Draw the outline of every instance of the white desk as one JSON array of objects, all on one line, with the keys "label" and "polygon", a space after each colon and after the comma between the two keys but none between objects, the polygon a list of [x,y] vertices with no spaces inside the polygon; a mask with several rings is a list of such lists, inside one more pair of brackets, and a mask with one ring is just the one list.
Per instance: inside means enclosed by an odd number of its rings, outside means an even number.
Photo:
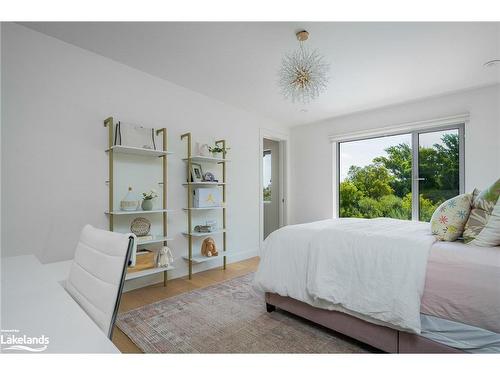
[{"label": "white desk", "polygon": [[[43,334],[50,339],[45,352],[56,353],[120,353],[113,344],[99,328],[71,297],[51,273],[50,268],[44,267],[33,255],[1,258],[1,330],[7,330],[18,329],[16,336],[22,336],[37,337]],[[17,352],[19,351],[10,351],[0,349],[4,353]],[[2,349],[10,345],[1,345]],[[31,345],[36,348],[41,345]]]}]

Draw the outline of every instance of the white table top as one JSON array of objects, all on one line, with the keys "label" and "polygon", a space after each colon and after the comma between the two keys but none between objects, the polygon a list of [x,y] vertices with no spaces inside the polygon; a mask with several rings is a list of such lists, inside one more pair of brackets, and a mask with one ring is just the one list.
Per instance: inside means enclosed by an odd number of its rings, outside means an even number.
[{"label": "white table top", "polygon": [[[2,334],[4,338],[9,335],[33,337],[39,337],[44,334],[49,340],[47,347],[43,352],[56,353],[119,353],[119,351],[100,329],[72,298],[52,274],[49,267],[45,267],[32,254],[25,256],[1,258],[1,324]],[[0,343],[0,351],[5,353],[16,352],[28,352],[23,350],[5,350],[12,345]],[[23,346],[39,348],[45,345],[32,344]],[[18,332],[5,332],[5,330],[18,330]]]}]

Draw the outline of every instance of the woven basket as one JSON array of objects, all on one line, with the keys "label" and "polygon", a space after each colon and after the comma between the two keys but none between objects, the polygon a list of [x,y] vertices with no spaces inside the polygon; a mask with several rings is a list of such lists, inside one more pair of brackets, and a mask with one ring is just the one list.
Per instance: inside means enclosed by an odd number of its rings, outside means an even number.
[{"label": "woven basket", "polygon": [[148,235],[151,227],[151,225],[150,221],[143,217],[138,217],[132,221],[130,228],[131,232],[135,234],[137,236],[144,236]]}]

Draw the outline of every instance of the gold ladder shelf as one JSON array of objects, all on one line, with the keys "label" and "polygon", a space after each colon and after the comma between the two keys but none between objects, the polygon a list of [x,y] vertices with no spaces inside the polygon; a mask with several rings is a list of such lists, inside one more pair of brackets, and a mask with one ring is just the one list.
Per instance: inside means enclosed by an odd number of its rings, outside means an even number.
[{"label": "gold ladder shelf", "polygon": [[[182,185],[187,186],[187,207],[184,209],[187,214],[187,231],[183,233],[188,237],[188,255],[182,257],[188,262],[189,268],[189,279],[192,279],[192,270],[193,264],[198,264],[210,260],[223,258],[223,269],[226,270],[226,204],[226,164],[228,161],[226,158],[226,140],[219,140],[214,143],[223,150],[223,155],[222,159],[216,158],[192,155],[192,137],[190,132],[181,135],[181,140],[187,139],[187,157],[182,160],[186,162],[187,182]],[[192,207],[193,187],[203,185],[199,183],[191,182],[191,170],[192,162],[197,162],[216,163],[222,165],[222,182],[211,184],[214,186],[220,186],[222,189],[222,196],[223,206],[212,209],[222,209],[223,223],[222,228],[214,233],[221,233],[223,237],[223,242],[222,255],[214,257],[193,256],[193,237],[201,237],[193,232],[192,221],[193,211],[197,211]],[[205,233],[204,234],[209,235],[212,233]]]},{"label": "gold ladder shelf", "polygon": [[[104,212],[109,216],[109,230],[114,232],[114,219],[115,215],[130,214],[135,214],[162,213],[163,236],[155,236],[154,240],[148,241],[150,243],[162,243],[166,246],[169,239],[167,234],[168,230],[167,214],[170,210],[167,209],[167,191],[168,161],[167,157],[172,153],[167,150],[167,128],[156,129],[156,135],[162,135],[163,147],[163,151],[143,149],[134,147],[120,146],[113,145],[114,125],[113,117],[108,117],[104,122],[104,127],[108,127],[108,149],[104,151],[108,154],[108,167],[109,175],[108,180],[109,198],[109,205],[108,210]],[[162,209],[150,211],[124,212],[126,211],[114,211],[113,202],[114,197],[113,182],[114,153],[126,153],[134,155],[138,155],[156,157],[162,157],[162,190],[163,196]],[[166,268],[155,268],[127,274],[126,280],[133,279],[158,273],[163,273],[163,282],[165,287],[167,283],[167,271],[174,269],[173,265]],[[140,243],[137,245],[142,245],[145,243]]]}]

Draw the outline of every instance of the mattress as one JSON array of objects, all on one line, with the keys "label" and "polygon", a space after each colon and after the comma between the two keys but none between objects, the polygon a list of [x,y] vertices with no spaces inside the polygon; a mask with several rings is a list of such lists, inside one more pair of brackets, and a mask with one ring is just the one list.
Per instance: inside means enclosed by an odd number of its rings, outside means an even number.
[{"label": "mattress", "polygon": [[432,247],[429,255],[424,293],[421,302],[421,313],[485,329],[500,334],[500,247],[478,247],[464,244],[460,242],[436,242]]},{"label": "mattress", "polygon": [[466,324],[432,316],[421,314],[421,324],[422,330],[420,335],[433,341],[471,353],[500,353],[500,334]]},{"label": "mattress", "polygon": [[[420,313],[468,325],[496,333],[500,333],[500,247],[489,248],[467,245],[458,242],[437,242],[431,245],[426,262],[422,284],[424,284],[422,297],[419,302]],[[341,309],[336,306],[322,305],[314,301],[309,295],[306,283],[307,277],[308,263],[305,259],[305,249],[309,247],[311,237],[317,237],[318,233],[327,229],[332,221],[327,220],[313,223],[285,227],[275,232],[266,240],[266,244],[255,280],[257,287],[262,290],[293,298],[316,307],[339,310],[377,324],[386,325],[386,323],[372,320],[366,316],[358,314],[351,310]],[[404,270],[411,265],[396,261],[394,265]],[[276,244],[267,243],[275,236]]]}]

